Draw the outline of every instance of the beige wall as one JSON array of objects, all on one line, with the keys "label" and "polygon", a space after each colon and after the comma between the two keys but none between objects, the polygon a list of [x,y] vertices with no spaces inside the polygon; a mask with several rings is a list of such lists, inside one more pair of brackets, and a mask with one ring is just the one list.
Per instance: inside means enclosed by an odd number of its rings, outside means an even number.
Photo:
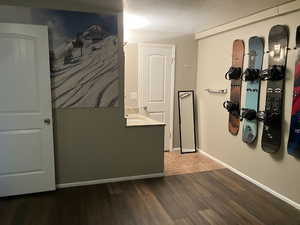
[{"label": "beige wall", "polygon": [[[155,43],[164,44],[174,44],[176,47],[176,56],[175,79],[174,121],[173,142],[173,147],[179,147],[179,129],[178,114],[177,91],[180,90],[194,90],[196,87],[197,61],[197,43],[194,38],[194,35],[188,35],[178,36],[174,38],[169,37],[165,39],[163,38],[161,33],[145,33],[141,32],[138,37],[134,39],[135,41]],[[138,50],[137,43],[128,43],[124,49],[125,53],[125,92],[126,98],[125,102],[128,107],[132,107],[137,106],[137,100],[130,99],[130,92],[137,92],[138,86],[137,87],[138,73]],[[146,37],[150,37],[154,40],[152,41]]]},{"label": "beige wall", "polygon": [[[109,178],[140,175],[163,172],[164,164],[164,157],[163,153],[164,145],[164,126],[135,127],[125,127],[124,110],[123,104],[124,82],[122,39],[122,14],[119,14],[120,60],[120,107],[89,109],[68,109],[54,110],[54,132],[56,177],[57,183],[68,183]],[[94,6],[92,7],[87,4],[67,4],[62,1],[52,1],[44,2],[43,1],[26,1],[26,6],[37,7],[47,7],[59,9],[95,12],[109,12]],[[0,9],[0,22],[7,22],[26,23],[19,15],[22,10],[18,10],[14,7],[2,7]],[[17,5],[23,5],[24,1],[12,1]]]},{"label": "beige wall", "polygon": [[[230,82],[224,79],[224,75],[231,64],[231,57],[232,43],[234,39],[243,39],[246,44],[246,54],[248,51],[248,38],[255,35],[262,36],[267,40],[269,30],[273,25],[280,24],[285,24],[289,25],[290,31],[290,47],[295,47],[295,36],[296,26],[299,25],[300,11],[260,22],[237,29],[203,39],[198,42],[198,79],[197,83],[199,123],[200,128],[199,137],[202,140],[200,148],[204,151],[228,164],[241,172],[287,197],[299,203],[300,203],[300,182],[299,177],[300,165],[300,161],[287,154],[287,146],[292,100],[292,95],[293,75],[296,52],[291,50],[288,55],[288,69],[286,83],[286,92],[285,97],[283,129],[284,135],[284,142],[280,151],[276,154],[271,155],[262,151],[261,146],[262,124],[259,124],[258,140],[255,146],[250,147],[242,142],[242,133],[240,129],[238,136],[232,136],[228,131],[228,113],[223,109],[222,104],[229,96],[209,94],[203,90],[206,88],[230,88]],[[262,82],[260,102],[260,110],[264,110],[264,106],[266,89],[266,82]],[[264,68],[267,68],[267,55],[265,55]],[[249,58],[245,56],[245,67]],[[244,96],[242,96],[242,105],[244,105]],[[265,48],[268,49],[268,43]],[[244,95],[245,89],[242,90]]]}]

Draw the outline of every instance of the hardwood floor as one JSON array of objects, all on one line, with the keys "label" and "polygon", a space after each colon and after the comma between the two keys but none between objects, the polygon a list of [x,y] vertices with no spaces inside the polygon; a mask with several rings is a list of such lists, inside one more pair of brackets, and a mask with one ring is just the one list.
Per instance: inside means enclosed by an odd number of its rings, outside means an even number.
[{"label": "hardwood floor", "polygon": [[7,225],[134,225],[261,225],[300,225],[300,212],[287,204],[226,169],[219,170],[144,180],[90,186],[66,189],[61,189],[55,192],[35,194],[24,196],[5,198],[0,199],[0,225]]}]

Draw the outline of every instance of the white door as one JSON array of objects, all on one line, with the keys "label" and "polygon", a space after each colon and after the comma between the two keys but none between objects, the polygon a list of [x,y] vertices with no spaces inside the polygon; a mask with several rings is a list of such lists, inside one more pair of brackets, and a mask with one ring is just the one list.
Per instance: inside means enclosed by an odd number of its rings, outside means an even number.
[{"label": "white door", "polygon": [[0,24],[0,196],[5,196],[46,191],[55,189],[53,142],[52,114],[51,99],[48,39],[48,30],[46,26],[25,25],[17,24]]},{"label": "white door", "polygon": [[173,123],[173,112],[174,90],[174,76],[175,54],[175,47],[172,45],[141,44],[140,44],[139,47],[139,65],[140,91],[139,95],[140,99],[140,108],[151,118],[165,123],[165,139],[164,149],[172,151]]}]

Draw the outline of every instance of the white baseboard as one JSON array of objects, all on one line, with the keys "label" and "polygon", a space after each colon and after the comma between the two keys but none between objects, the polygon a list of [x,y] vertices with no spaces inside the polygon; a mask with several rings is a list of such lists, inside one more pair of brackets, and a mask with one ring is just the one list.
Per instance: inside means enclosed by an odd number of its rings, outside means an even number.
[{"label": "white baseboard", "polygon": [[108,183],[125,181],[134,180],[146,179],[153,178],[163,177],[165,176],[164,173],[154,173],[152,174],[139,175],[135,176],[121,177],[116,178],[100,179],[87,181],[75,182],[71,183],[67,183],[57,184],[56,187],[59,188],[64,188],[82,186],[86,186],[91,185]]},{"label": "white baseboard", "polygon": [[[217,162],[233,172],[238,175],[261,188],[294,207],[300,210],[300,204],[296,202],[295,202],[281,194],[280,194],[272,189],[263,184],[248,176],[243,173],[220,160],[203,151],[203,150],[198,149],[199,152],[204,155]],[[166,175],[163,173],[153,173],[155,174],[150,174],[134,176],[122,177],[114,178],[102,179],[86,181],[79,182],[67,183],[57,184],[56,187],[59,188],[63,188],[81,186],[85,186],[99,184],[117,182],[133,180],[145,179],[152,178],[164,177]],[[180,148],[173,148],[173,150],[180,150]]]},{"label": "white baseboard", "polygon": [[242,177],[252,183],[256,185],[266,191],[278,198],[289,204],[295,208],[299,210],[300,210],[300,204],[292,200],[277,192],[265,185],[246,175],[240,171],[234,168],[220,160],[212,156],[206,152],[203,152],[205,151],[199,149],[198,151],[204,155],[217,162],[233,172],[234,173]]},{"label": "white baseboard", "polygon": [[180,151],[180,147],[175,147],[171,150],[174,151]]}]

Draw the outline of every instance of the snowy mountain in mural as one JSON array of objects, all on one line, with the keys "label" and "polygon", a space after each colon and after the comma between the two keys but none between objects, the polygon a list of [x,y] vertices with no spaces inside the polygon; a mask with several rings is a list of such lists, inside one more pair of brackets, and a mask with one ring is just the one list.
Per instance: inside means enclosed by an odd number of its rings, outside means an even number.
[{"label": "snowy mountain in mural", "polygon": [[76,12],[49,10],[40,10],[34,12],[35,19],[44,20],[47,24],[49,28],[50,59],[51,77],[52,95],[53,107],[58,108],[108,107],[118,106],[119,94],[119,64],[118,51],[119,45],[117,35],[117,20],[114,16],[106,17],[95,14]]}]

